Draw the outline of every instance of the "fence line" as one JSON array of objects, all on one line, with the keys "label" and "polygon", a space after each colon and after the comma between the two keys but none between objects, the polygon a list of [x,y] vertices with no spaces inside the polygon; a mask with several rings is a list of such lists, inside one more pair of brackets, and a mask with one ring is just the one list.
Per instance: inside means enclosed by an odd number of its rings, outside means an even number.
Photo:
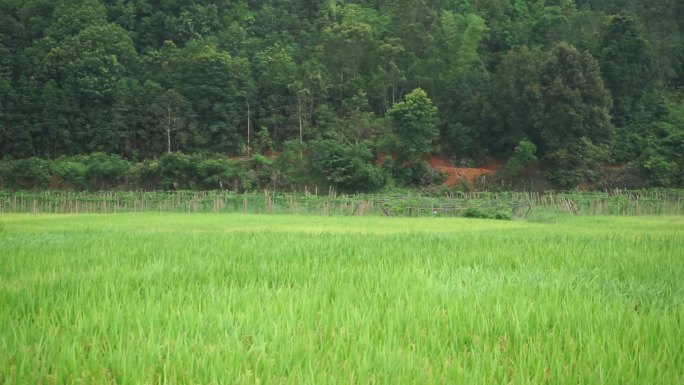
[{"label": "fence line", "polygon": [[235,212],[269,214],[360,215],[414,216],[459,216],[469,209],[494,210],[507,212],[514,217],[524,217],[538,210],[545,210],[572,215],[673,215],[684,214],[684,190],[614,190],[599,192],[450,192],[440,196],[429,196],[402,194],[366,194],[354,195],[338,194],[331,189],[324,195],[311,194],[308,190],[303,193],[278,193],[269,191],[238,194],[225,191],[183,191],[163,192],[153,191],[99,192],[48,191],[40,192],[18,191],[0,191],[0,213],[111,213],[155,211],[164,212]]}]

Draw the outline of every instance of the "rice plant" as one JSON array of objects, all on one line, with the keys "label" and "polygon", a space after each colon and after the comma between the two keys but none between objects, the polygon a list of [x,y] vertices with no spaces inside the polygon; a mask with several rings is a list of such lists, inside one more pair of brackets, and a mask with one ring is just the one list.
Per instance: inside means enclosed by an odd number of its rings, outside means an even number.
[{"label": "rice plant", "polygon": [[0,218],[0,384],[502,384],[676,384],[684,381],[684,217],[559,217],[552,223],[443,218],[337,217],[314,216],[264,216],[235,214],[132,213],[113,215],[51,215],[3,214]]}]

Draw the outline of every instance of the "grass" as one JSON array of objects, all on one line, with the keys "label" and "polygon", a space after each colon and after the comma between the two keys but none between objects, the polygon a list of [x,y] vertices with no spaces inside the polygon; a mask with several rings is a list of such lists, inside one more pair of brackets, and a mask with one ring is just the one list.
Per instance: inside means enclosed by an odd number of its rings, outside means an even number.
[{"label": "grass", "polygon": [[684,217],[559,217],[551,223],[433,218],[263,216],[236,214],[143,213],[107,215],[47,215],[3,214],[0,223],[0,384],[459,384],[674,384],[684,382]]}]

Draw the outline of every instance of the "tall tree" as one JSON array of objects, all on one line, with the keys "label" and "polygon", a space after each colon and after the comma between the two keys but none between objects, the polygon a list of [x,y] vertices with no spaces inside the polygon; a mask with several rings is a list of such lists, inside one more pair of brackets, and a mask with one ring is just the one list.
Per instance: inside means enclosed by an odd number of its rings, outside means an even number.
[{"label": "tall tree", "polygon": [[34,151],[29,131],[24,129],[21,123],[22,119],[20,112],[20,101],[19,96],[14,88],[8,75],[4,71],[0,71],[0,153],[6,156],[29,156],[34,155]]},{"label": "tall tree", "polygon": [[289,133],[287,129],[295,127],[292,117],[296,117],[296,94],[290,86],[296,79],[297,67],[292,57],[290,50],[278,45],[274,45],[256,54],[254,60],[258,76],[257,81],[260,91],[260,125],[269,129],[277,141],[281,141],[287,138]]},{"label": "tall tree", "polygon": [[352,97],[365,87],[364,76],[368,60],[375,44],[373,26],[371,21],[375,15],[375,11],[355,4],[349,4],[339,7],[331,3],[326,10],[328,24],[321,29],[325,53],[324,58],[334,86],[334,90],[332,95],[337,103],[341,103],[344,99]]},{"label": "tall tree", "polygon": [[40,99],[42,109],[39,123],[40,133],[35,142],[42,156],[54,159],[60,155],[69,153],[71,142],[71,129],[69,121],[70,114],[69,111],[70,108],[69,103],[70,99],[54,80],[50,80],[42,87]]},{"label": "tall tree", "polygon": [[533,122],[541,135],[541,150],[552,171],[549,176],[558,183],[569,186],[594,178],[599,164],[607,154],[607,148],[603,147],[611,141],[614,133],[614,128],[610,120],[611,98],[602,81],[597,61],[587,52],[580,53],[575,47],[565,43],[559,43],[542,67],[539,86],[530,90],[537,104]]},{"label": "tall tree", "polygon": [[394,105],[388,113],[391,119],[393,131],[397,138],[396,151],[398,164],[402,164],[406,162],[415,162],[419,160],[421,155],[431,152],[431,144],[437,139],[439,133],[436,126],[437,122],[437,110],[423,89],[418,88],[406,95],[405,100]]},{"label": "tall tree", "polygon": [[181,150],[192,152],[204,149],[224,153],[238,153],[242,137],[240,128],[245,109],[244,99],[238,96],[233,59],[228,52],[221,50],[213,44],[200,40],[189,42],[183,49],[175,50],[170,46],[170,63],[165,71],[167,77],[164,81],[165,86],[178,92],[189,104],[190,110],[186,116],[188,120],[184,130],[177,133]]},{"label": "tall tree", "polygon": [[617,126],[623,126],[635,120],[643,108],[644,96],[655,87],[656,82],[654,65],[648,42],[642,35],[636,21],[632,16],[625,14],[619,14],[611,18],[607,31],[604,35],[601,56],[601,70],[606,85],[613,97],[613,120]]},{"label": "tall tree", "polygon": [[487,117],[488,123],[484,128],[484,134],[481,139],[484,145],[489,149],[490,153],[505,157],[510,155],[517,143],[526,137],[538,144],[542,143],[539,130],[535,130],[535,114],[536,98],[542,65],[545,60],[543,53],[539,50],[531,50],[523,46],[509,51],[503,59],[487,91],[488,95],[484,113]]}]

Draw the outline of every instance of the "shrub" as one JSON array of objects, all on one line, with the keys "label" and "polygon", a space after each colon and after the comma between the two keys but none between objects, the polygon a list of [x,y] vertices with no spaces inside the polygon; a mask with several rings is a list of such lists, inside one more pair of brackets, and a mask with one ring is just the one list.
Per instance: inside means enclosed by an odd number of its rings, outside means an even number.
[{"label": "shrub", "polygon": [[145,161],[135,164],[132,170],[133,179],[133,183],[136,187],[144,189],[153,190],[160,188],[160,162],[157,160],[153,160],[149,161]]},{"label": "shrub", "polygon": [[3,175],[2,176],[4,187],[14,189],[43,189],[48,187],[51,178],[49,162],[43,159],[33,157],[28,159],[6,160],[2,162],[4,164],[0,171]]},{"label": "shrub", "polygon": [[470,218],[490,219],[503,220],[511,220],[512,217],[510,213],[506,212],[499,208],[494,208],[484,209],[476,207],[470,207],[463,212],[463,217]]},{"label": "shrub", "polygon": [[227,158],[217,158],[200,161],[197,166],[197,177],[200,187],[204,189],[220,189],[222,190],[228,186],[230,181],[235,175],[235,171],[231,166]]},{"label": "shrub", "polygon": [[112,155],[101,153],[94,153],[90,155],[82,158],[87,168],[85,178],[88,183],[88,188],[92,190],[102,190],[111,188],[123,184],[126,180],[131,169],[130,163],[116,155]]},{"label": "shrub", "polygon": [[426,164],[427,166],[421,178],[420,183],[421,186],[429,186],[440,185],[446,180],[447,176],[445,173]]},{"label": "shrub", "polygon": [[84,163],[83,158],[79,156],[75,157],[69,157],[63,156],[52,162],[51,170],[53,174],[59,177],[59,178],[66,188],[74,188],[80,190],[88,189],[87,175],[88,171],[88,166]]},{"label": "shrub", "polygon": [[277,169],[283,177],[283,184],[294,189],[302,187],[306,184],[311,182],[309,165],[305,156],[305,152],[307,148],[306,144],[301,144],[297,141],[286,141],[283,146],[283,150],[276,164]]},{"label": "shrub", "polygon": [[521,176],[526,166],[537,162],[536,152],[537,148],[530,140],[522,139],[515,148],[513,154],[509,159],[503,171],[504,176],[510,178],[515,178]]},{"label": "shrub", "polygon": [[668,161],[665,157],[659,155],[655,155],[650,157],[643,163],[643,167],[646,172],[649,185],[655,187],[664,187],[671,186],[678,182],[678,179],[680,170],[678,164],[672,161]]},{"label": "shrub", "polygon": [[375,163],[373,155],[367,146],[362,144],[355,146],[348,146],[333,141],[324,140],[312,142],[309,163],[312,174],[323,185],[331,186],[341,192],[366,192],[375,191],[383,187],[385,183],[385,178],[383,172]]},{"label": "shrub", "polygon": [[195,163],[191,157],[180,152],[169,153],[161,157],[159,161],[159,168],[160,182],[162,189],[167,190],[190,189],[194,188],[194,180],[196,171],[196,167]]}]

